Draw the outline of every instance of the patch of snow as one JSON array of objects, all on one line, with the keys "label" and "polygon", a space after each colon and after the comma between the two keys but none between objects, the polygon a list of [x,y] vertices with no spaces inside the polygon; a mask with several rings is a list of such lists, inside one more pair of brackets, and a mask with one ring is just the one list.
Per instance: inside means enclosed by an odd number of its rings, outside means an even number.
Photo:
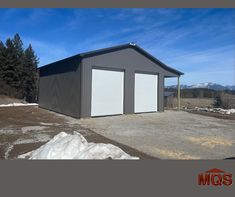
[{"label": "patch of snow", "polygon": [[11,129],[5,128],[4,129],[0,129],[0,134],[14,134],[18,132],[16,131]]},{"label": "patch of snow", "polygon": [[11,151],[14,147],[14,145],[9,145],[7,148],[6,153],[5,151],[4,158],[7,159],[8,159],[9,155]]},{"label": "patch of snow", "polygon": [[34,137],[34,138],[23,139],[21,138],[18,139],[11,144],[7,144],[7,146],[6,150],[4,154],[4,158],[7,159],[9,158],[10,153],[14,147],[15,145],[24,144],[34,143],[41,142],[46,142],[50,140],[52,138],[49,135],[45,134],[36,134]]},{"label": "patch of snow", "polygon": [[195,107],[194,109],[197,111],[213,112],[215,113],[226,114],[230,114],[235,113],[235,109],[229,109],[215,108],[205,108]]},{"label": "patch of snow", "polygon": [[9,107],[24,106],[38,106],[38,104],[36,103],[12,103],[8,104],[0,104],[0,107]]},{"label": "patch of snow", "polygon": [[25,126],[27,127],[22,127],[21,129],[23,133],[25,133],[31,131],[40,131],[45,129],[48,127],[42,126]]},{"label": "patch of snow", "polygon": [[40,125],[49,126],[59,126],[61,124],[55,123],[50,123],[40,122]]},{"label": "patch of snow", "polygon": [[49,135],[45,134],[37,134],[32,137],[34,138],[22,139],[20,138],[16,140],[13,144],[15,145],[20,144],[26,144],[31,143],[42,142],[46,142],[50,140],[51,139]]},{"label": "patch of snow", "polygon": [[133,157],[126,153],[118,147],[111,144],[97,143],[88,143],[86,139],[79,133],[75,132],[72,134],[68,134],[64,132],[61,132],[48,142],[46,144],[35,150],[22,155],[18,156],[18,158],[39,159],[110,159],[108,158],[115,159],[140,159],[137,157]]}]

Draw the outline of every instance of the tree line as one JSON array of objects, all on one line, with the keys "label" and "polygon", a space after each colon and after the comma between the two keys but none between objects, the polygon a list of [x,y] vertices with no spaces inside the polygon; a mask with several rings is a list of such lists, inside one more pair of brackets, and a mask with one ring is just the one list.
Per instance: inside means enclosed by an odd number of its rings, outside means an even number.
[{"label": "tree line", "polygon": [[[181,98],[210,98],[214,100],[213,105],[213,107],[220,107],[226,109],[228,109],[235,108],[235,91],[233,90],[215,90],[204,88],[196,88],[192,89],[182,89],[181,92]],[[165,88],[165,91],[168,92],[172,92],[174,93],[174,97],[177,97],[177,89],[173,88]],[[168,106],[168,107],[172,107],[172,100],[173,99],[169,98],[165,100],[165,101]]]},{"label": "tree line", "polygon": [[[20,37],[18,33],[11,39],[11,38],[6,39],[5,43],[0,40],[0,87],[3,91],[5,86],[5,94],[10,94],[10,89],[14,90],[14,96],[24,100],[28,102],[36,102],[38,98],[37,99],[38,91],[38,74],[37,69],[39,62],[39,60],[34,51],[30,43],[25,50],[23,46],[23,42]],[[0,93],[1,95],[1,90]],[[11,96],[13,95],[8,95]]]},{"label": "tree line", "polygon": [[[220,96],[220,95],[225,93],[228,94],[235,95],[235,91],[231,90],[216,90],[204,88],[196,88],[192,89],[181,89],[181,97],[184,98],[214,98]],[[175,98],[177,95],[177,89],[173,88],[165,88],[165,91],[168,92],[174,92]]]}]

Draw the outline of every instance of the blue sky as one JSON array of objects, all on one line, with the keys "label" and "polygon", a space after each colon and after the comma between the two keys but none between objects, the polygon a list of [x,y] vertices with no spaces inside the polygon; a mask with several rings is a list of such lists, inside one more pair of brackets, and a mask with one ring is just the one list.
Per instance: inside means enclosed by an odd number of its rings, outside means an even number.
[{"label": "blue sky", "polygon": [[[165,63],[185,73],[180,83],[189,85],[202,82],[214,82],[226,85],[235,85],[235,9],[0,9],[0,40],[5,41],[6,38],[11,37],[18,32],[27,46],[30,42],[40,59],[40,66],[78,53],[125,43],[135,42],[150,53]],[[175,84],[177,79],[171,79],[166,81],[167,85]]]}]

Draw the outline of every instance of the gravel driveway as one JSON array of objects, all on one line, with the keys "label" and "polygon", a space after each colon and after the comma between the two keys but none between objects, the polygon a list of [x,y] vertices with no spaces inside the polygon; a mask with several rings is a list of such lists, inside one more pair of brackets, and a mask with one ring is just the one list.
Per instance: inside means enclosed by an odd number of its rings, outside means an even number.
[{"label": "gravel driveway", "polygon": [[78,120],[82,127],[90,129],[97,133],[102,135],[108,138],[129,146],[152,156],[162,159],[224,159],[226,158],[235,157],[235,120],[227,120],[204,116],[185,112],[170,111],[166,111],[163,113],[153,113],[117,116],[94,118]]}]

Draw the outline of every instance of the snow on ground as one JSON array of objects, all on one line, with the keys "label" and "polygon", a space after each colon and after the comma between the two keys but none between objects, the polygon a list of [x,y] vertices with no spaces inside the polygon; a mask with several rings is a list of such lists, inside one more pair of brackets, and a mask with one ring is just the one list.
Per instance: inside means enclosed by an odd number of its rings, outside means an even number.
[{"label": "snow on ground", "polygon": [[195,110],[198,111],[202,111],[211,112],[225,114],[230,114],[235,113],[235,109],[229,109],[215,108],[205,108],[195,107]]},{"label": "snow on ground", "polygon": [[8,104],[0,104],[0,107],[9,107],[22,106],[38,106],[38,104],[36,103],[12,103]]},{"label": "snow on ground", "polygon": [[23,144],[27,144],[41,142],[46,142],[50,140],[51,139],[50,135],[37,133],[38,134],[32,134],[31,138],[25,138],[27,139],[21,138],[18,139],[12,143],[11,144],[7,143],[6,150],[5,155],[4,153],[4,158],[7,159],[9,158],[9,155],[12,150],[13,149],[15,145]]},{"label": "snow on ground", "polygon": [[5,129],[0,129],[0,135],[3,134],[13,134],[17,132],[13,129],[7,129],[3,128]]},{"label": "snow on ground", "polygon": [[59,126],[61,124],[56,123],[52,123],[40,122],[40,125],[49,126]]},{"label": "snow on ground", "polygon": [[25,126],[27,127],[22,127],[21,130],[24,134],[25,133],[31,131],[41,131],[47,128],[46,126]]},{"label": "snow on ground", "polygon": [[64,132],[61,132],[48,142],[46,144],[35,150],[22,155],[18,156],[18,158],[25,159],[25,158],[30,159],[111,159],[140,159],[137,157],[133,157],[126,153],[118,147],[111,144],[97,143],[88,143],[86,139],[79,133],[75,132],[72,134],[68,134]]},{"label": "snow on ground", "polygon": [[42,134],[38,133],[39,134],[32,134],[32,136],[33,138],[24,139],[20,138],[16,140],[13,144],[13,145],[22,144],[34,143],[41,142],[46,142],[50,140],[50,138],[51,140],[50,135],[46,134]]}]

